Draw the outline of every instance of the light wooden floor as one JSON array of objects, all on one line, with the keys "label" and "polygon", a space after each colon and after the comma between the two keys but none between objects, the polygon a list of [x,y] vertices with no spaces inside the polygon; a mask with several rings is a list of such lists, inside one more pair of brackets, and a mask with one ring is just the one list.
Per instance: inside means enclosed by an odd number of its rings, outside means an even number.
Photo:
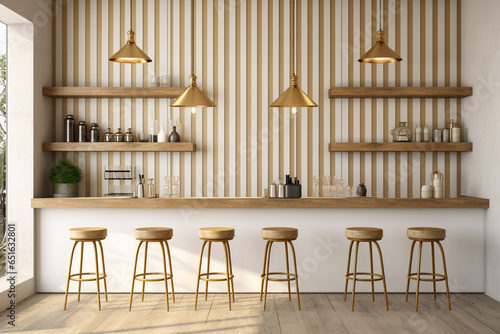
[{"label": "light wooden floor", "polygon": [[96,294],[82,294],[82,301],[78,303],[75,295],[70,295],[67,310],[63,311],[64,294],[37,294],[18,304],[16,327],[6,325],[6,311],[1,313],[0,333],[187,333],[407,333],[500,333],[500,303],[482,294],[452,294],[452,311],[448,311],[445,295],[439,295],[436,303],[430,294],[421,295],[420,312],[414,312],[414,294],[406,304],[403,294],[389,294],[390,312],[386,312],[382,294],[377,294],[376,301],[372,303],[370,294],[356,294],[355,312],[350,312],[350,298],[344,303],[342,294],[301,294],[302,311],[298,312],[295,295],[290,303],[286,294],[272,294],[268,296],[268,309],[263,313],[258,294],[237,294],[232,311],[228,311],[226,294],[210,294],[207,302],[200,298],[198,311],[194,311],[194,294],[176,294],[176,304],[170,304],[170,312],[166,312],[164,294],[147,294],[144,302],[140,303],[140,295],[135,296],[132,312],[128,311],[128,294],[109,294],[109,303],[103,303],[101,312],[97,311]]}]

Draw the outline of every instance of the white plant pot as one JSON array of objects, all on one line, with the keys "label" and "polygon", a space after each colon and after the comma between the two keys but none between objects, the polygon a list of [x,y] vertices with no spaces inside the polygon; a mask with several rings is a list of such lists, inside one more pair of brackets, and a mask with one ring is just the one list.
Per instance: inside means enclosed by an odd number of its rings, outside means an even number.
[{"label": "white plant pot", "polygon": [[56,190],[54,194],[54,198],[77,197],[76,196],[75,189],[75,185],[63,183],[55,185]]}]

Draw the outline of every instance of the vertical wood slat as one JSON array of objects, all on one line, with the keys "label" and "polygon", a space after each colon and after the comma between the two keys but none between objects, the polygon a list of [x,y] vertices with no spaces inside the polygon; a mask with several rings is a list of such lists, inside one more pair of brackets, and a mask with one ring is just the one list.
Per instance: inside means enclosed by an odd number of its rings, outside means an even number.
[{"label": "vertical wood slat", "polygon": [[[260,196],[271,180],[290,172],[303,180],[303,196],[311,196],[313,176],[336,175],[354,186],[369,175],[371,192],[380,196],[412,197],[418,195],[417,184],[427,183],[429,168],[444,168],[446,196],[455,196],[460,193],[460,154],[441,153],[425,154],[350,153],[345,155],[325,152],[328,143],[342,137],[352,141],[390,140],[389,132],[405,114],[410,126],[414,129],[413,119],[439,127],[451,117],[456,102],[457,122],[461,122],[460,101],[392,100],[363,100],[346,103],[344,128],[338,128],[335,100],[324,98],[330,85],[367,85],[426,86],[429,80],[435,85],[444,81],[445,86],[460,85],[460,0],[445,0],[444,4],[414,0],[384,1],[384,28],[389,46],[406,56],[403,64],[379,65],[358,64],[357,59],[375,39],[373,32],[378,24],[377,0],[333,1],[297,0],[297,71],[303,88],[321,106],[317,109],[301,110],[295,119],[288,116],[288,110],[276,111],[267,107],[288,85],[289,37],[287,11],[277,11],[290,8],[287,0],[264,2],[215,0],[211,2],[197,1],[198,33],[196,37],[198,72],[204,92],[213,91],[213,99],[220,106],[195,117],[183,110],[167,111],[165,102],[143,100],[63,99],[54,103],[53,139],[61,138],[56,130],[68,112],[74,113],[75,118],[107,125],[114,129],[131,124],[137,132],[148,132],[151,120],[179,113],[185,140],[197,140],[200,154],[178,153],[182,196]],[[61,34],[54,32],[53,50],[60,62],[61,71],[53,71],[53,83],[87,85],[97,79],[97,85],[148,85],[149,77],[161,75],[165,68],[177,76],[171,80],[180,86],[186,85],[190,66],[190,4],[185,1],[160,5],[160,0],[131,0],[135,11],[132,24],[140,25],[134,30],[142,33],[142,48],[154,53],[154,63],[150,66],[108,64],[102,56],[104,47],[111,54],[124,43],[128,26],[128,0],[100,0],[93,4],[76,0],[71,5],[63,3],[52,24],[61,23]],[[162,189],[161,175],[177,163],[161,154],[69,154],[86,172],[81,194],[103,194],[102,170],[118,158],[121,164],[132,163],[155,176],[158,189]],[[175,61],[165,57],[159,46],[165,39],[178,38],[178,49],[171,40],[167,50],[179,58],[180,68],[170,71]],[[153,10],[155,23],[167,19],[170,30],[156,28],[147,32]],[[337,54],[342,55],[347,70],[339,77]],[[208,52],[206,40],[213,33],[213,52]],[[207,30],[207,17],[213,17],[214,30]],[[348,33],[338,35],[335,30],[347,27]],[[329,57],[329,73],[321,72]],[[456,79],[452,77],[452,62],[456,62]],[[337,10],[347,11],[347,17],[337,16]],[[412,26],[419,21],[419,33],[415,34]],[[405,17],[401,17],[400,6],[406,6]],[[208,77],[208,67],[213,67],[213,78]],[[93,52],[97,54],[97,64],[92,63]],[[401,50],[403,38],[407,40],[405,49]],[[442,35],[446,43],[439,47]],[[148,118],[148,108],[155,114]],[[54,159],[67,154],[56,153]],[[458,42],[449,43],[455,35]],[[408,30],[402,35],[404,24]],[[209,136],[208,125],[214,137]],[[97,18],[90,16],[95,10]],[[105,30],[108,38],[102,39]]]}]

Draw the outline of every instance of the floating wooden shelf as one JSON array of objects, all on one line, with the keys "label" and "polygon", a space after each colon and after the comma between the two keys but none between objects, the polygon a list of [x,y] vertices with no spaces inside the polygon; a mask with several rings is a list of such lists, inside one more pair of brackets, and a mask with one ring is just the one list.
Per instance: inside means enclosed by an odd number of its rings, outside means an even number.
[{"label": "floating wooden shelf", "polygon": [[164,143],[134,142],[100,142],[96,143],[86,142],[81,143],[77,142],[44,142],[42,147],[43,151],[72,152],[194,152],[196,149],[196,145],[191,142],[182,142],[174,143],[170,142]]},{"label": "floating wooden shelf", "polygon": [[473,144],[470,142],[449,143],[431,142],[369,142],[363,143],[344,142],[340,143],[329,143],[329,152],[471,152],[473,149]]},{"label": "floating wooden shelf", "polygon": [[118,208],[122,209],[131,208],[208,208],[285,208],[289,209],[296,208],[412,208],[489,208],[489,200],[480,198],[463,196],[456,198],[427,199],[413,198],[309,198],[291,199],[245,198],[157,198],[153,199],[119,198],[104,198],[100,197],[88,198],[34,198],[31,202],[32,208]]},{"label": "floating wooden shelf", "polygon": [[329,89],[329,98],[462,98],[473,95],[473,91],[472,87],[333,87]]},{"label": "floating wooden shelf", "polygon": [[186,87],[43,87],[43,95],[54,98],[175,98],[182,94],[185,91]]}]

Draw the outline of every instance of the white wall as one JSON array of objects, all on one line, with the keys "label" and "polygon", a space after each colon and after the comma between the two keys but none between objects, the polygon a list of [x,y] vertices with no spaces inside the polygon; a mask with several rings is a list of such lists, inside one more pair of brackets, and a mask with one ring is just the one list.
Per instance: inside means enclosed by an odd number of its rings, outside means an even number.
[{"label": "white wall", "polygon": [[[41,142],[50,138],[51,110],[51,101],[42,97],[41,87],[51,83],[51,47],[51,38],[50,11],[45,8],[46,1],[17,1],[1,0],[0,5],[0,19],[7,24],[8,40],[8,160],[7,182],[8,200],[7,214],[8,223],[17,223],[17,275],[16,301],[20,301],[35,292],[34,275],[34,238],[33,211],[30,205],[30,200],[35,194],[39,194],[47,177],[43,175],[46,171],[45,165],[50,164],[50,156],[44,155],[40,148]],[[5,289],[9,286],[3,278],[0,282],[0,307],[6,306],[9,301]],[[35,183],[35,175],[38,175],[36,179],[40,181]]]},{"label": "white wall", "polygon": [[486,214],[486,294],[500,301],[500,191],[498,187],[500,183],[499,167],[500,159],[499,141],[497,137],[500,124],[500,115],[499,111],[500,101],[500,42],[498,13],[500,13],[500,2],[496,0],[464,0],[462,4],[462,86],[474,86],[474,96],[464,100],[462,113],[463,117],[463,126],[466,130],[468,140],[474,142],[474,153],[462,155],[462,176],[463,193],[474,196],[490,198],[490,207]]},{"label": "white wall", "polygon": [[[484,292],[485,255],[483,243],[484,237],[484,209],[478,209],[39,209],[36,216],[37,235],[36,270],[38,292],[64,292],[72,243],[68,237],[68,229],[77,226],[102,226],[108,228],[108,237],[103,242],[108,279],[108,287],[111,292],[129,293],[136,248],[138,243],[133,236],[134,228],[149,226],[168,226],[174,229],[173,239],[169,242],[173,261],[175,289],[179,292],[194,292],[196,285],[196,277],[201,242],[198,237],[198,228],[205,226],[227,226],[236,228],[236,236],[230,243],[235,278],[234,283],[236,292],[259,292],[265,243],[261,236],[261,228],[268,226],[293,226],[299,228],[299,236],[295,243],[299,270],[300,288],[302,292],[343,292],[349,242],[345,237],[345,228],[351,226],[376,226],[384,229],[384,236],[380,243],[384,258],[388,292],[405,292],[410,247],[411,243],[406,236],[406,228],[413,226],[439,226],[447,229],[447,239],[442,243],[446,254],[450,288],[451,292]],[[276,271],[285,270],[283,245],[275,244],[272,251],[271,267]],[[161,270],[161,252],[155,244],[148,250],[148,271]],[[367,245],[361,245],[358,270],[367,271],[369,255]],[[84,272],[94,272],[92,245],[87,248]],[[212,261],[212,265],[221,267],[223,263],[220,245],[213,245],[213,251],[216,261]],[[427,244],[423,258],[423,269],[429,270],[431,261]],[[163,285],[159,283],[149,283],[146,291],[162,291]],[[226,284],[211,283],[210,291],[225,291]],[[83,284],[85,291],[96,291],[95,282]],[[368,291],[370,284],[358,283],[356,291]],[[271,291],[284,291],[286,285],[272,284]],[[431,291],[433,284],[421,284],[421,291]],[[441,271],[441,259],[437,253],[436,270]],[[375,254],[375,271],[379,270],[379,261]],[[445,284],[439,283],[437,288],[442,292]],[[382,291],[382,284],[376,284],[377,291]],[[76,291],[74,282],[70,291]]]}]

